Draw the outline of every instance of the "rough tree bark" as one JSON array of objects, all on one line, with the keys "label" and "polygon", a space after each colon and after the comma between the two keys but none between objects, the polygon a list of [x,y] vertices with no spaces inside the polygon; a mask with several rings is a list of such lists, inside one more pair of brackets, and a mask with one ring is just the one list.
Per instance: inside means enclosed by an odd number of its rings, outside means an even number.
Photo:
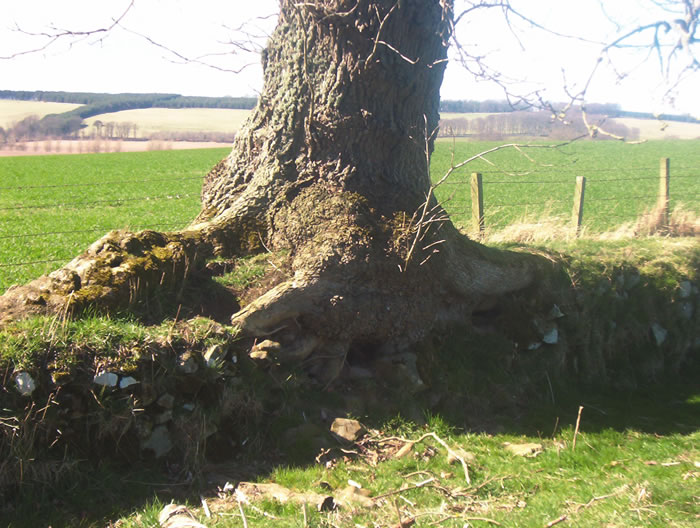
[{"label": "rough tree bark", "polygon": [[152,288],[177,289],[185,277],[213,256],[235,256],[268,249],[289,251],[291,275],[232,317],[232,322],[250,336],[267,336],[299,359],[325,358],[340,366],[352,346],[370,352],[398,350],[419,340],[441,323],[463,320],[494,297],[527,286],[534,277],[532,263],[517,255],[493,252],[459,234],[432,196],[428,162],[438,121],[439,94],[452,24],[451,0],[282,0],[278,26],[264,55],[265,85],[257,107],[238,136],[231,154],[208,173],[203,189],[201,214],[187,230],[175,233],[111,233],[60,271],[5,294],[0,307],[8,319],[32,306],[39,311],[91,305],[122,306]]}]

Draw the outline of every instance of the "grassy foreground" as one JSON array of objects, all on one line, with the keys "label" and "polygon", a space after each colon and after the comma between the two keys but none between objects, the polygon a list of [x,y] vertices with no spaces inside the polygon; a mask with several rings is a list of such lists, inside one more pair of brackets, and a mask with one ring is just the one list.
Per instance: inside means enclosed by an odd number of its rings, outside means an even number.
[{"label": "grassy foreground", "polygon": [[[190,427],[188,458],[173,458],[152,464],[145,458],[127,470],[97,452],[108,444],[108,434],[84,452],[93,461],[67,460],[57,469],[63,478],[25,484],[18,495],[0,497],[0,518],[6,526],[159,527],[158,514],[169,502],[185,505],[205,527],[248,527],[401,528],[411,526],[480,527],[627,526],[692,527],[700,520],[700,393],[696,372],[684,372],[666,387],[649,381],[633,389],[614,378],[615,389],[577,385],[537,371],[507,367],[500,348],[513,346],[499,334],[446,336],[435,351],[430,388],[415,395],[400,386],[389,399],[370,382],[361,386],[301,389],[298,373],[270,372],[270,377],[240,360],[207,368],[201,375],[222,388],[233,387],[238,413],[243,402],[245,419],[234,422],[235,445],[205,438],[205,425]],[[671,320],[682,302],[678,286],[686,280],[696,284],[700,250],[696,240],[651,238],[644,240],[556,242],[537,249],[544,252],[568,254],[570,278],[594,315],[617,325],[619,333],[631,332],[654,353],[662,348],[643,336],[652,320],[658,320],[670,331],[668,346],[680,340]],[[39,369],[45,363],[54,376],[91,356],[97,366],[120,365],[119,370],[137,376],[136,360],[169,351],[205,350],[222,343],[225,335],[204,320],[180,321],[168,316],[158,324],[144,325],[131,318],[89,316],[79,320],[40,319],[20,324],[18,333],[0,333],[0,370],[11,381],[13,371]],[[93,390],[90,423],[119,435],[125,418],[109,419],[106,411],[117,410],[128,393]],[[240,262],[216,282],[238,289],[260,285],[269,256]],[[330,421],[339,411],[364,423],[368,432],[353,444],[341,444],[327,435]],[[286,501],[231,490],[241,482],[281,485]],[[163,363],[150,374],[183,383],[171,366]],[[219,401],[205,388],[193,395],[184,387],[186,401]],[[10,447],[13,455],[29,457],[29,437]],[[342,505],[337,509],[318,510],[319,498],[331,496]],[[654,287],[642,291],[626,282],[639,274]],[[39,399],[36,406],[27,406],[26,413],[46,413]],[[183,398],[177,394],[176,420],[191,415],[179,410]],[[6,432],[17,423],[5,417],[0,423]],[[29,481],[31,460],[27,460],[23,477]],[[13,462],[9,456],[0,466],[0,473]],[[15,398],[11,387],[0,397]],[[698,307],[697,291],[688,298]],[[555,349],[540,349],[543,358]],[[50,404],[49,415],[61,406]],[[570,323],[585,326],[585,318]],[[537,353],[521,351],[525,359]]]},{"label": "grassy foreground", "polygon": [[[206,477],[219,483],[201,489],[158,472],[115,473],[105,465],[101,472],[74,480],[75,484],[43,503],[41,495],[29,497],[3,512],[10,526],[59,526],[140,528],[160,526],[157,519],[163,506],[171,501],[186,505],[199,522],[210,528],[247,526],[355,528],[414,526],[476,527],[497,526],[520,527],[572,526],[609,527],[696,527],[700,513],[700,395],[686,385],[667,391],[623,396],[611,394],[559,394],[555,404],[540,402],[536,410],[515,424],[510,416],[501,416],[503,433],[460,433],[436,415],[417,422],[398,416],[381,424],[353,446],[336,445],[321,452],[319,461],[266,468],[276,460],[260,460],[262,467],[245,457],[221,466],[211,466]],[[288,502],[237,495],[225,487],[225,481],[234,486],[244,473],[255,482],[280,484],[290,492]],[[348,490],[362,499],[333,511],[318,511],[318,496],[347,497]],[[449,456],[446,445],[466,462],[470,483],[459,459]],[[578,406],[583,406],[578,433],[576,423]]]}]

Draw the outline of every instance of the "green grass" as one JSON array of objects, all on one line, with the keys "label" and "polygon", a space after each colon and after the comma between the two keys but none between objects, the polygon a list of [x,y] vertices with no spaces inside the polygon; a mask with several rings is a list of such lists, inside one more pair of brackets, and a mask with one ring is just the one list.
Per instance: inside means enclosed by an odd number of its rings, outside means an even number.
[{"label": "green grass", "polygon": [[[0,158],[0,291],[58,268],[110,229],[150,227],[161,230],[173,230],[185,225],[198,213],[201,179],[214,164],[227,154],[227,149]],[[656,202],[660,157],[671,157],[671,207],[683,202],[690,211],[700,210],[700,152],[695,141],[653,141],[638,145],[626,145],[616,142],[580,142],[556,149],[527,148],[520,151],[510,148],[488,155],[489,163],[479,159],[455,173],[435,192],[455,222],[461,227],[470,228],[471,202],[468,183],[470,172],[484,173],[485,215],[488,229],[498,229],[527,217],[560,216],[567,223],[571,215],[575,177],[581,175],[587,176],[584,224],[588,232],[607,230],[634,220]],[[499,143],[439,140],[432,161],[433,178],[438,179],[449,169],[452,153],[456,162],[493,147]]]},{"label": "green grass", "polygon": [[[228,149],[205,149],[183,151],[14,157],[0,158],[0,292],[14,283],[21,283],[57,268],[84,250],[95,240],[112,229],[131,228],[148,228],[165,231],[178,229],[188,224],[198,214],[202,178],[210,168],[227,154]],[[41,262],[37,264],[16,266],[26,262]]]},{"label": "green grass", "polygon": [[[636,145],[628,145],[610,141],[595,142],[583,141],[555,149],[532,146],[520,149],[510,148],[487,155],[488,161],[478,160],[455,172],[437,192],[438,197],[458,224],[469,227],[471,215],[471,199],[468,183],[471,172],[483,173],[485,220],[488,229],[498,229],[526,217],[535,218],[544,214],[562,217],[567,223],[571,217],[576,176],[585,176],[587,180],[584,210],[584,225],[590,232],[600,232],[634,220],[654,206],[658,194],[660,158],[667,157],[671,159],[671,209],[682,203],[695,212],[700,211],[700,150],[695,140],[679,141],[652,141]],[[453,152],[455,163],[501,144],[497,142],[482,142],[439,140],[432,162],[433,180],[439,179],[449,169]]]},{"label": "green grass", "polygon": [[[651,395],[572,394],[553,405],[541,405],[517,427],[507,425],[505,433],[495,434],[457,432],[439,417],[430,417],[424,426],[396,418],[376,427],[373,441],[364,442],[361,449],[332,449],[332,462],[291,466],[283,465],[252,478],[260,482],[273,482],[295,491],[335,495],[351,480],[358,483],[374,497],[390,494],[373,508],[342,508],[335,512],[318,512],[314,503],[306,507],[306,525],[302,505],[265,500],[242,506],[249,527],[267,526],[351,528],[377,526],[398,526],[397,506],[403,519],[416,519],[416,526],[442,526],[456,528],[475,526],[542,527],[566,515],[560,526],[613,527],[695,527],[700,510],[700,447],[699,398],[679,387]],[[198,519],[210,528],[238,527],[244,525],[235,499],[219,500],[214,487],[202,492],[214,514],[209,520],[204,514],[197,491],[189,501],[174,485],[161,484],[156,498],[152,487],[140,486],[141,498],[129,493],[130,481],[159,481],[165,476],[122,476],[126,483],[105,471],[87,479],[101,491],[100,497],[115,495],[112,506],[98,500],[93,507],[79,496],[82,486],[68,490],[61,502],[62,508],[26,508],[25,522],[13,521],[8,526],[103,526],[110,521],[123,528],[157,527],[158,512],[173,496],[178,503],[187,503]],[[398,459],[395,454],[402,441],[379,442],[398,435],[414,441],[427,432],[434,432],[453,449],[460,449],[472,455],[468,464],[471,484],[467,483],[460,463],[449,465],[444,447],[430,437],[415,445],[408,455]],[[543,451],[535,457],[519,457],[505,450],[505,444],[538,443]],[[579,432],[575,436],[575,422],[579,403],[584,406]],[[25,508],[24,500],[17,505],[18,513]],[[402,490],[423,482],[424,486]],[[542,425],[546,430],[535,432]]]}]

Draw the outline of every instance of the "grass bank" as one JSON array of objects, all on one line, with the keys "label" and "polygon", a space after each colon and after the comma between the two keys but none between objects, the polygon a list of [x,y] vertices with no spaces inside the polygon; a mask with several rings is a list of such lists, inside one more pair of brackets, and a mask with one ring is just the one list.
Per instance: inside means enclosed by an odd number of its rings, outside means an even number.
[{"label": "grass bank", "polygon": [[[258,360],[249,355],[255,344],[239,337],[234,329],[208,318],[165,312],[160,321],[145,324],[132,316],[34,319],[4,330],[0,337],[2,457],[3,504],[0,514],[9,526],[157,526],[161,507],[172,500],[185,505],[207,526],[479,526],[694,526],[698,517],[700,400],[697,381],[700,246],[695,239],[650,238],[641,240],[556,242],[526,249],[548,255],[558,266],[532,290],[512,297],[464,326],[435,336],[403,358],[351,359],[342,379],[328,389],[314,384],[303,369]],[[224,291],[244,300],[246,291],[258,288],[278,265],[259,258],[217,265],[217,275],[203,295],[214,299]],[[338,417],[357,418],[365,425],[366,435],[344,445],[328,434],[331,422]],[[242,482],[280,485],[287,500],[283,503]],[[36,385],[30,396],[21,396],[18,374],[29,373]],[[316,501],[330,496],[341,506],[318,510]]]}]

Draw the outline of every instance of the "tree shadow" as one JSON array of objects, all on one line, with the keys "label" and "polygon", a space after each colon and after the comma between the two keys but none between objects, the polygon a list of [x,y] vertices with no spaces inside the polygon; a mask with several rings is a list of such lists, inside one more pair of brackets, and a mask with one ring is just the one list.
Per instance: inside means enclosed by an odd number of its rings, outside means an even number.
[{"label": "tree shadow", "polygon": [[[557,437],[564,430],[573,429],[577,419],[579,407],[583,407],[580,424],[580,432],[593,433],[606,430],[633,431],[661,436],[690,434],[700,429],[700,389],[697,385],[698,368],[689,368],[678,378],[632,391],[622,391],[564,383],[522,391],[522,386],[484,385],[483,393],[451,394],[438,399],[432,389],[411,395],[396,389],[366,382],[339,385],[329,390],[316,389],[278,392],[274,397],[277,402],[287,401],[278,412],[269,412],[255,438],[247,438],[248,447],[238,446],[227,454],[214,448],[198,475],[183,475],[176,460],[140,462],[137,467],[122,466],[109,461],[85,464],[70,478],[52,486],[29,485],[0,508],[5,525],[15,527],[47,525],[84,527],[109,526],[117,519],[145,509],[144,525],[151,525],[162,505],[172,501],[199,506],[200,496],[213,497],[224,484],[266,478],[275,468],[287,465],[301,467],[317,464],[317,454],[326,447],[338,447],[326,433],[334,416],[354,416],[369,428],[381,430],[388,424],[400,421],[410,423],[419,431],[428,432],[428,422],[437,416],[455,433],[476,433],[513,435],[544,439]],[[363,401],[358,401],[357,393],[365,394]]]}]

